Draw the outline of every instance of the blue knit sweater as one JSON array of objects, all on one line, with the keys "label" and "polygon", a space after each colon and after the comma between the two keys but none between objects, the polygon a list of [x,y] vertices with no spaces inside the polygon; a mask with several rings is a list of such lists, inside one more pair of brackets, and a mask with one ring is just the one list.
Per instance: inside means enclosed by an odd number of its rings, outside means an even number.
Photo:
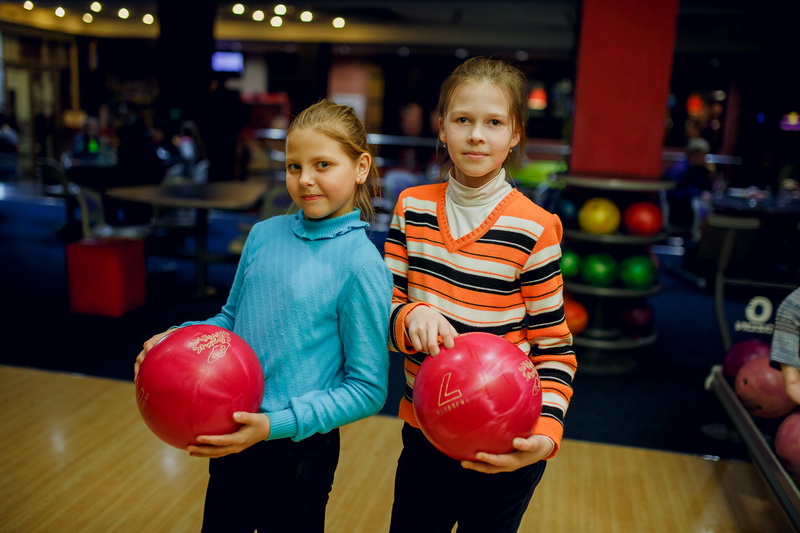
[{"label": "blue knit sweater", "polygon": [[378,412],[386,400],[388,373],[387,332],[392,290],[392,280],[379,252],[366,235],[366,223],[359,220],[359,210],[333,219],[318,221],[305,219],[302,213],[273,217],[257,223],[252,229],[245,244],[228,300],[216,316],[201,322],[186,322],[182,326],[201,323],[216,325],[233,331],[249,343],[260,359],[265,375],[265,390],[261,410],[269,415],[271,426],[270,440],[288,437],[298,441],[317,433],[323,433]]}]

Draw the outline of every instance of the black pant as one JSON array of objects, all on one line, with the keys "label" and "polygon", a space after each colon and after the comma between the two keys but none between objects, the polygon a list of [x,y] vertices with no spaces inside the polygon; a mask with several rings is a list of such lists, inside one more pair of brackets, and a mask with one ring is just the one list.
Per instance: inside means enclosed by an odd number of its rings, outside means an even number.
[{"label": "black pant", "polygon": [[535,489],[541,479],[546,465],[545,460],[512,472],[493,474],[485,474],[462,468],[459,461],[454,460],[441,453],[428,441],[420,430],[405,423],[402,433],[404,447],[399,458],[395,482],[395,493],[391,521],[390,533],[450,533],[457,522],[459,533],[512,533],[517,531]]},{"label": "black pant", "polygon": [[202,531],[231,533],[240,532],[324,532],[325,511],[339,457],[340,441],[338,428],[326,434],[317,434],[297,443],[288,439],[261,442],[240,453],[210,460],[209,469],[210,476],[206,496]]}]

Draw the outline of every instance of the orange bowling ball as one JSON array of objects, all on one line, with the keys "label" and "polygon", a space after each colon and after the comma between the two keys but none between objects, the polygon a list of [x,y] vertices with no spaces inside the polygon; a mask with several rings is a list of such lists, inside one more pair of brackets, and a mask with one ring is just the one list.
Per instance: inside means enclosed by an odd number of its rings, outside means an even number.
[{"label": "orange bowling ball", "polygon": [[565,299],[564,304],[565,317],[567,325],[573,335],[581,334],[586,329],[588,322],[588,314],[586,309],[580,302],[570,299]]}]

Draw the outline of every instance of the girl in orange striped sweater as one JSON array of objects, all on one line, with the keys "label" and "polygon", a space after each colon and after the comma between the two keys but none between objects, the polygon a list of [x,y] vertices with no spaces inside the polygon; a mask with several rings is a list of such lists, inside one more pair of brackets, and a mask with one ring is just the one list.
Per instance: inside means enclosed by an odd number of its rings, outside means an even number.
[{"label": "girl in orange striped sweater", "polygon": [[[560,266],[562,227],[558,218],[533,203],[507,182],[505,164],[514,147],[519,154],[525,144],[525,77],[517,68],[498,60],[474,57],[461,65],[444,81],[439,98],[440,138],[447,150],[442,183],[409,188],[400,195],[385,246],[385,259],[395,279],[389,340],[394,350],[405,353],[406,391],[400,406],[404,447],[398,462],[391,532],[450,532],[457,522],[461,531],[502,533],[516,531],[545,467],[545,460],[554,456],[561,442],[564,416],[572,394],[571,383],[577,366],[571,336],[565,321]],[[514,439],[512,453],[496,455],[480,452],[474,461],[454,461],[433,447],[418,428],[412,405],[414,378],[424,357],[438,355],[440,343],[450,349],[456,335],[472,331],[485,331],[505,337],[526,352],[538,369],[543,387],[543,412],[531,437]]]}]

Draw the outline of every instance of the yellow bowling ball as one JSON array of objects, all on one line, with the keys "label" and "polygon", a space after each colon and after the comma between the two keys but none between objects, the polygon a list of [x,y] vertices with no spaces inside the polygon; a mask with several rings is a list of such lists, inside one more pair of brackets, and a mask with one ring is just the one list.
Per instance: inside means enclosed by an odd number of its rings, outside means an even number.
[{"label": "yellow bowling ball", "polygon": [[621,218],[621,214],[619,209],[613,202],[606,198],[597,197],[586,201],[580,209],[578,215],[578,223],[580,228],[587,233],[598,234],[610,234],[616,232],[620,226]]}]

